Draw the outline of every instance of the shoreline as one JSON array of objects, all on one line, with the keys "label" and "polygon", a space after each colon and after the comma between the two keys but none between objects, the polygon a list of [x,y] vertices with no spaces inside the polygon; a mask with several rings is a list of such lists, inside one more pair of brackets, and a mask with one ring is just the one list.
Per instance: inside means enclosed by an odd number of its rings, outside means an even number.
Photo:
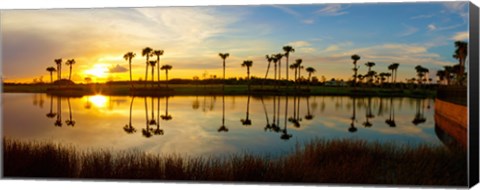
[{"label": "shoreline", "polygon": [[44,93],[55,96],[85,96],[98,94],[107,95],[130,96],[174,96],[197,95],[205,96],[206,95],[225,95],[229,96],[238,95],[245,95],[260,96],[265,95],[288,96],[341,96],[364,97],[401,97],[424,98],[431,98],[436,97],[436,89],[413,89],[370,87],[341,87],[319,86],[303,86],[297,87],[292,85],[288,86],[260,85],[252,85],[250,92],[247,85],[225,85],[224,87],[220,84],[197,85],[187,84],[171,84],[168,88],[163,85],[161,87],[148,85],[146,88],[144,85],[136,85],[132,89],[131,85],[117,84],[87,84],[65,85],[50,85],[46,84],[42,85],[24,84],[26,85],[3,85],[3,93]]}]

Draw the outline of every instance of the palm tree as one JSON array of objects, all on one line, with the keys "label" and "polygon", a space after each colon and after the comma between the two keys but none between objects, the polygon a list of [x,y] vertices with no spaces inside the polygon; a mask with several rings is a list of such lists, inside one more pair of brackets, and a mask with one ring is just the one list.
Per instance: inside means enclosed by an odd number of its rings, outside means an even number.
[{"label": "palm tree", "polygon": [[219,53],[219,56],[222,58],[223,62],[223,83],[225,83],[225,69],[226,71],[225,67],[226,68],[225,60],[229,57],[229,53]]},{"label": "palm tree", "polygon": [[429,72],[427,71],[429,70],[419,65],[418,64],[415,68],[415,69],[417,73],[418,79],[418,83],[421,84],[422,84],[423,78],[425,77],[425,73]]},{"label": "palm tree", "polygon": [[351,56],[352,61],[353,60],[354,67],[353,71],[354,69],[354,76],[353,76],[354,78],[353,85],[356,86],[356,81],[358,68],[357,65],[356,66],[358,59],[359,61],[361,57],[359,55],[355,54]]},{"label": "palm tree", "polygon": [[158,81],[157,86],[160,87],[160,55],[161,57],[164,53],[164,50],[155,50],[152,52],[154,53],[152,54],[157,56],[157,83]]},{"label": "palm tree", "polygon": [[132,110],[134,99],[136,97],[132,96],[131,103],[130,102],[129,120],[129,124],[125,125],[123,128],[125,132],[129,134],[137,132],[136,131],[136,130],[132,125]]},{"label": "palm tree", "polygon": [[69,98],[67,98],[67,100],[69,111],[69,119],[65,121],[67,125],[68,126],[72,126],[72,128],[75,124],[75,122],[72,118],[71,104],[70,103]]},{"label": "palm tree", "polygon": [[[275,54],[275,58],[277,59],[278,63],[278,80],[281,80],[281,60],[284,55],[285,54],[277,53],[279,54]],[[287,64],[287,68],[288,70],[288,66]]]},{"label": "palm tree", "polygon": [[[142,56],[146,56],[146,68],[145,77],[145,81],[147,81],[148,73],[149,62],[149,58],[152,54],[153,49],[149,47],[147,47],[143,49],[142,52]],[[145,83],[145,88],[147,84],[148,83]]]},{"label": "palm tree", "polygon": [[54,60],[57,66],[57,80],[60,80],[61,78],[61,73],[62,59],[60,58],[58,59],[56,59]]},{"label": "palm tree", "polygon": [[397,75],[398,66],[399,68],[399,63],[393,63],[387,67],[389,68],[387,69],[392,70],[392,80],[395,85],[396,81]]},{"label": "palm tree", "polygon": [[445,70],[438,70],[436,74],[437,77],[439,77],[439,81],[437,82],[442,83],[443,83],[446,77],[446,73]]},{"label": "palm tree", "polygon": [[[272,60],[273,62],[273,57],[272,57],[268,55],[265,56],[268,62],[267,70],[265,76],[264,81],[266,81],[269,71]],[[263,86],[263,83],[262,84]]]},{"label": "palm tree", "polygon": [[459,82],[460,83],[463,79],[465,64],[465,60],[468,54],[468,43],[463,41],[455,41],[455,43],[454,43],[456,48],[455,53],[453,56],[453,58],[457,59],[459,61],[459,65],[460,67],[457,74],[457,82]]},{"label": "palm tree", "polygon": [[277,64],[278,60],[275,55],[272,54],[270,57],[272,60],[274,64],[274,79],[276,85],[277,77]]},{"label": "palm tree", "polygon": [[152,75],[152,88],[154,84],[154,70],[157,63],[157,61],[149,61],[149,65],[151,66],[152,70],[151,69]]},{"label": "palm tree", "polygon": [[[376,65],[375,64],[374,62],[368,62],[364,64],[368,67],[368,71],[367,74],[369,74],[371,70],[372,67]],[[370,75],[369,82],[371,83],[373,80],[373,75]]]},{"label": "palm tree", "polygon": [[129,68],[130,82],[133,89],[134,85],[133,87],[132,77],[132,72],[131,61],[136,55],[135,53],[131,52],[126,52],[128,53],[124,54],[123,58],[129,62]]},{"label": "palm tree", "polygon": [[453,67],[451,66],[444,66],[445,74],[447,82],[447,85],[450,85],[450,81],[452,77],[451,76],[453,72]]},{"label": "palm tree", "polygon": [[[303,60],[301,59],[296,59],[294,64],[295,66],[295,82],[299,82],[298,81],[300,77],[300,70],[301,64]],[[298,77],[297,74],[297,70],[298,72]]]},{"label": "palm tree", "polygon": [[244,60],[242,64],[240,65],[243,67],[247,67],[247,73],[248,87],[249,92],[250,90],[250,67],[254,66],[253,65],[253,61],[249,60]]},{"label": "palm tree", "polygon": [[53,72],[56,72],[56,69],[53,67],[47,67],[46,69],[50,74],[51,83],[53,83]]},{"label": "palm tree", "polygon": [[165,70],[166,74],[166,86],[168,89],[168,71],[172,69],[172,66],[167,64],[165,66],[164,64],[161,68],[161,70]]},{"label": "palm tree", "polygon": [[69,80],[71,80],[72,68],[72,66],[76,63],[74,59],[69,59],[71,60],[67,60],[65,64],[69,66]]},{"label": "palm tree", "polygon": [[288,83],[289,76],[288,72],[289,62],[289,55],[292,51],[292,53],[296,50],[292,47],[287,45],[288,46],[283,46],[283,50],[285,51],[285,54],[284,54],[286,58],[286,77]]},{"label": "palm tree", "polygon": [[317,71],[312,67],[307,67],[306,70],[308,73],[308,83],[310,89],[311,78],[311,75]]}]

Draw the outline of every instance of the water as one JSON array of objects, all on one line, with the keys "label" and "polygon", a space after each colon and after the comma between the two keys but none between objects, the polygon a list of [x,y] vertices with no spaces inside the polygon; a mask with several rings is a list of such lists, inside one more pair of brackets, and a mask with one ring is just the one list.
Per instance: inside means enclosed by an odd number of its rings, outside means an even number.
[{"label": "water", "polygon": [[3,132],[6,137],[24,140],[45,140],[74,146],[80,149],[102,149],[118,151],[140,150],[151,153],[187,155],[191,156],[204,155],[224,155],[247,152],[264,155],[280,155],[291,152],[296,147],[317,138],[328,139],[363,139],[368,141],[391,142],[401,145],[415,146],[421,144],[436,146],[444,146],[435,134],[434,111],[434,101],[430,99],[396,98],[357,98],[334,96],[289,97],[207,96],[136,97],[116,96],[53,97],[45,94],[35,94],[3,93]]}]

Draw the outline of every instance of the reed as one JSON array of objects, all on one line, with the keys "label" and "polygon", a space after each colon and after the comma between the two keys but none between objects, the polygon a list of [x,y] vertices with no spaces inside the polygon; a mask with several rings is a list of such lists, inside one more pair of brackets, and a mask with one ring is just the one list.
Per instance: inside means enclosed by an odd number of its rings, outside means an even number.
[{"label": "reed", "polygon": [[467,182],[467,160],[465,152],[454,151],[441,147],[424,146],[410,147],[391,144],[372,143],[360,140],[328,140],[318,139],[310,141],[302,147],[298,146],[295,151],[288,155],[275,159],[265,156],[252,155],[247,153],[221,157],[184,157],[177,155],[153,155],[138,151],[120,152],[114,152],[103,150],[83,151],[71,146],[61,145],[45,141],[23,141],[3,138],[4,162],[4,177],[13,178],[59,178],[144,180],[179,180],[243,182],[316,183],[417,185],[426,185],[437,186],[441,185],[458,186],[465,186]]}]

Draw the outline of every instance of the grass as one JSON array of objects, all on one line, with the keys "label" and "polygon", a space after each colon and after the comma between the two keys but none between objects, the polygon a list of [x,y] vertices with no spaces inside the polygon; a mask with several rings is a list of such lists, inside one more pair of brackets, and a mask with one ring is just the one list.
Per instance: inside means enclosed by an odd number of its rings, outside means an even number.
[{"label": "grass", "polygon": [[247,154],[238,154],[225,157],[183,157],[176,155],[153,155],[136,151],[126,152],[112,152],[104,150],[97,150],[83,151],[71,146],[60,145],[44,141],[22,141],[3,138],[4,160],[4,177],[10,177],[104,179],[153,180],[183,180],[235,182],[240,181],[248,182],[313,183],[368,184],[419,185],[441,186],[439,185],[462,186],[467,185],[467,170],[466,153],[453,151],[441,147],[419,146],[414,148],[410,147],[401,147],[390,144],[369,143],[359,140],[314,140],[306,144],[304,148],[297,148],[293,153],[277,159]]}]

